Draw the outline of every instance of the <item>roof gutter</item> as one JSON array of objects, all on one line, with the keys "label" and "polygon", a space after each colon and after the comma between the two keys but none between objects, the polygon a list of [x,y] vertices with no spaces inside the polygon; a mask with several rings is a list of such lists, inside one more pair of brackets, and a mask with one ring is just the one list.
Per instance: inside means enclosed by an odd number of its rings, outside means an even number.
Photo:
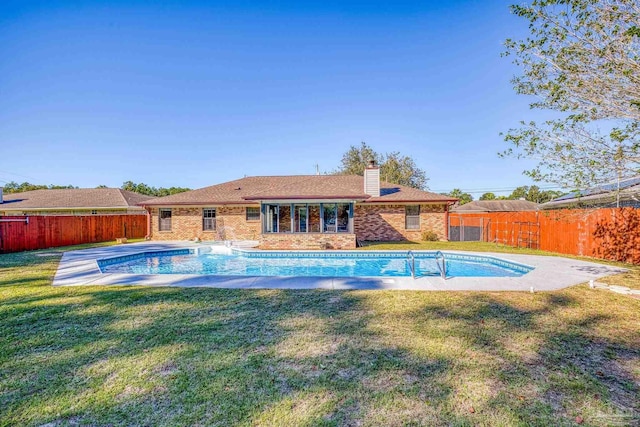
[{"label": "roof gutter", "polygon": [[431,200],[409,199],[403,199],[401,200],[364,200],[363,203],[378,204],[384,204],[407,203],[412,203],[433,204],[445,204],[452,205],[459,200],[457,199],[443,199]]},{"label": "roof gutter", "polygon": [[301,195],[303,196],[251,196],[243,197],[244,200],[256,201],[267,200],[358,200],[360,199],[364,200],[370,197],[366,195],[336,196],[333,195],[329,196],[321,196],[315,195],[307,196]]},{"label": "roof gutter", "polygon": [[[610,193],[606,194],[601,194],[576,198],[554,201],[550,201],[539,206],[541,210],[568,208],[576,208],[589,207],[593,205],[597,205],[599,203],[615,203],[616,199],[615,194]],[[637,200],[640,196],[640,192],[621,192],[619,196],[619,200],[622,201]]]},{"label": "roof gutter", "polygon": [[486,213],[504,213],[525,212],[536,212],[539,210],[535,209],[530,209],[532,210],[467,210],[451,211],[452,214],[467,214]]},{"label": "roof gutter", "polygon": [[9,202],[5,201],[2,207],[2,211],[42,211],[59,210],[63,211],[82,210],[112,210],[135,209],[140,205],[132,205],[116,207],[76,207],[58,207],[54,206],[48,207],[42,207],[36,208],[32,207],[28,207],[4,206]]},{"label": "roof gutter", "polygon": [[362,196],[295,196],[270,196],[266,197],[252,196],[244,198],[245,202],[241,201],[228,201],[186,202],[156,202],[152,203],[144,202],[137,204],[137,206],[146,207],[181,206],[206,206],[229,205],[254,205],[260,201],[285,200],[356,200],[364,203],[379,204],[410,203],[441,204],[445,203],[453,205],[458,199],[421,200],[417,199],[387,200],[371,200],[369,196],[360,195]]},{"label": "roof gutter", "polygon": [[172,202],[152,203],[148,203],[144,202],[137,204],[137,206],[146,207],[152,207],[175,206],[206,206],[229,205],[254,205],[257,203],[238,201],[208,201],[206,202]]}]

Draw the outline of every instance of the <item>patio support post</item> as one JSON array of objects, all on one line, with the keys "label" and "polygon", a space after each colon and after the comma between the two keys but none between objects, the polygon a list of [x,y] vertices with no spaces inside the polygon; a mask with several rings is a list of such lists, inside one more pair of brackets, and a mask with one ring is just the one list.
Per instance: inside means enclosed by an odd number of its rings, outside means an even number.
[{"label": "patio support post", "polygon": [[348,217],[349,215],[348,222],[348,232],[352,234],[354,233],[354,203],[352,202],[350,203],[349,204],[349,208]]},{"label": "patio support post", "polygon": [[150,208],[146,207],[145,206],[147,221],[147,230],[145,238],[147,240],[151,239],[151,212]]}]

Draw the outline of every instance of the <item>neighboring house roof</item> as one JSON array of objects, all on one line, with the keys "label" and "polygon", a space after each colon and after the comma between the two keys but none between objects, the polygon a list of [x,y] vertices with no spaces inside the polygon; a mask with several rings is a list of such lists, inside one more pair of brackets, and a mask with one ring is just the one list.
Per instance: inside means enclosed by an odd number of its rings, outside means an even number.
[{"label": "neighboring house roof", "polygon": [[452,208],[452,212],[464,213],[481,212],[503,212],[526,211],[533,211],[537,210],[539,205],[536,203],[524,200],[480,200],[478,201],[474,201]]},{"label": "neighboring house roof", "polygon": [[140,203],[153,199],[153,197],[115,188],[97,188],[95,189],[50,189],[4,194],[3,201],[0,205],[0,210],[4,211],[11,210],[84,209],[108,208],[115,209],[131,208],[138,209]]},{"label": "neighboring house roof", "polygon": [[443,203],[456,201],[457,199],[400,185],[381,182],[380,187],[381,193],[380,197],[372,197],[364,193],[364,177],[355,175],[304,175],[300,176],[260,176],[248,177],[186,192],[155,199],[140,204],[147,206],[155,205],[159,206],[182,205],[248,204],[263,200],[358,200],[370,203],[416,202],[438,202]]},{"label": "neighboring house roof", "polygon": [[580,191],[575,191],[557,198],[549,202],[540,205],[540,209],[552,209],[572,207],[616,207],[618,196],[622,206],[627,206],[640,207],[640,175],[632,178],[621,180],[620,183],[611,183],[595,187]]}]

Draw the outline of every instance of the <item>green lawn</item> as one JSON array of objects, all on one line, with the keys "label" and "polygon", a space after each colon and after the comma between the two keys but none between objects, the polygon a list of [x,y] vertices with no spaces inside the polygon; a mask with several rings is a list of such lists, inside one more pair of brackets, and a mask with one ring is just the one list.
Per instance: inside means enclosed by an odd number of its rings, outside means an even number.
[{"label": "green lawn", "polygon": [[[640,423],[640,300],[582,285],[554,293],[507,293],[360,291],[259,291],[126,287],[92,287],[52,288],[50,284],[60,257],[59,250],[0,255],[0,425],[271,425],[275,426],[314,425],[575,425],[578,416],[588,425],[632,425]],[[602,281],[637,286],[640,281],[640,272],[634,268],[631,272]],[[437,248],[479,250],[474,246],[458,247],[442,244]]]},{"label": "green lawn", "polygon": [[[552,253],[534,249],[522,248],[515,248],[504,245],[486,242],[455,242],[439,241],[431,242],[366,242],[365,247],[361,248],[365,250],[456,250],[467,251],[490,252],[540,255],[567,256],[562,254]],[[594,261],[590,258],[589,261]]]}]

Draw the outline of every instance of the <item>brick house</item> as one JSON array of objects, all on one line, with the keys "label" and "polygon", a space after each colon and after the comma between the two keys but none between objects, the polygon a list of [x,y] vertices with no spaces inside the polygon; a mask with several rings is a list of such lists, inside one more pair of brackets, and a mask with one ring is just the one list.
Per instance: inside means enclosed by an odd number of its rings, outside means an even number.
[{"label": "brick house", "polygon": [[356,240],[385,241],[420,240],[423,232],[432,231],[442,240],[447,240],[447,227],[448,207],[457,199],[412,188],[380,181],[379,168],[372,164],[367,167],[364,176],[346,175],[272,176],[248,177],[212,186],[147,201],[141,204],[149,211],[148,237],[154,240],[178,240],[198,238],[204,240],[257,240],[262,249],[351,249],[356,247]]}]

